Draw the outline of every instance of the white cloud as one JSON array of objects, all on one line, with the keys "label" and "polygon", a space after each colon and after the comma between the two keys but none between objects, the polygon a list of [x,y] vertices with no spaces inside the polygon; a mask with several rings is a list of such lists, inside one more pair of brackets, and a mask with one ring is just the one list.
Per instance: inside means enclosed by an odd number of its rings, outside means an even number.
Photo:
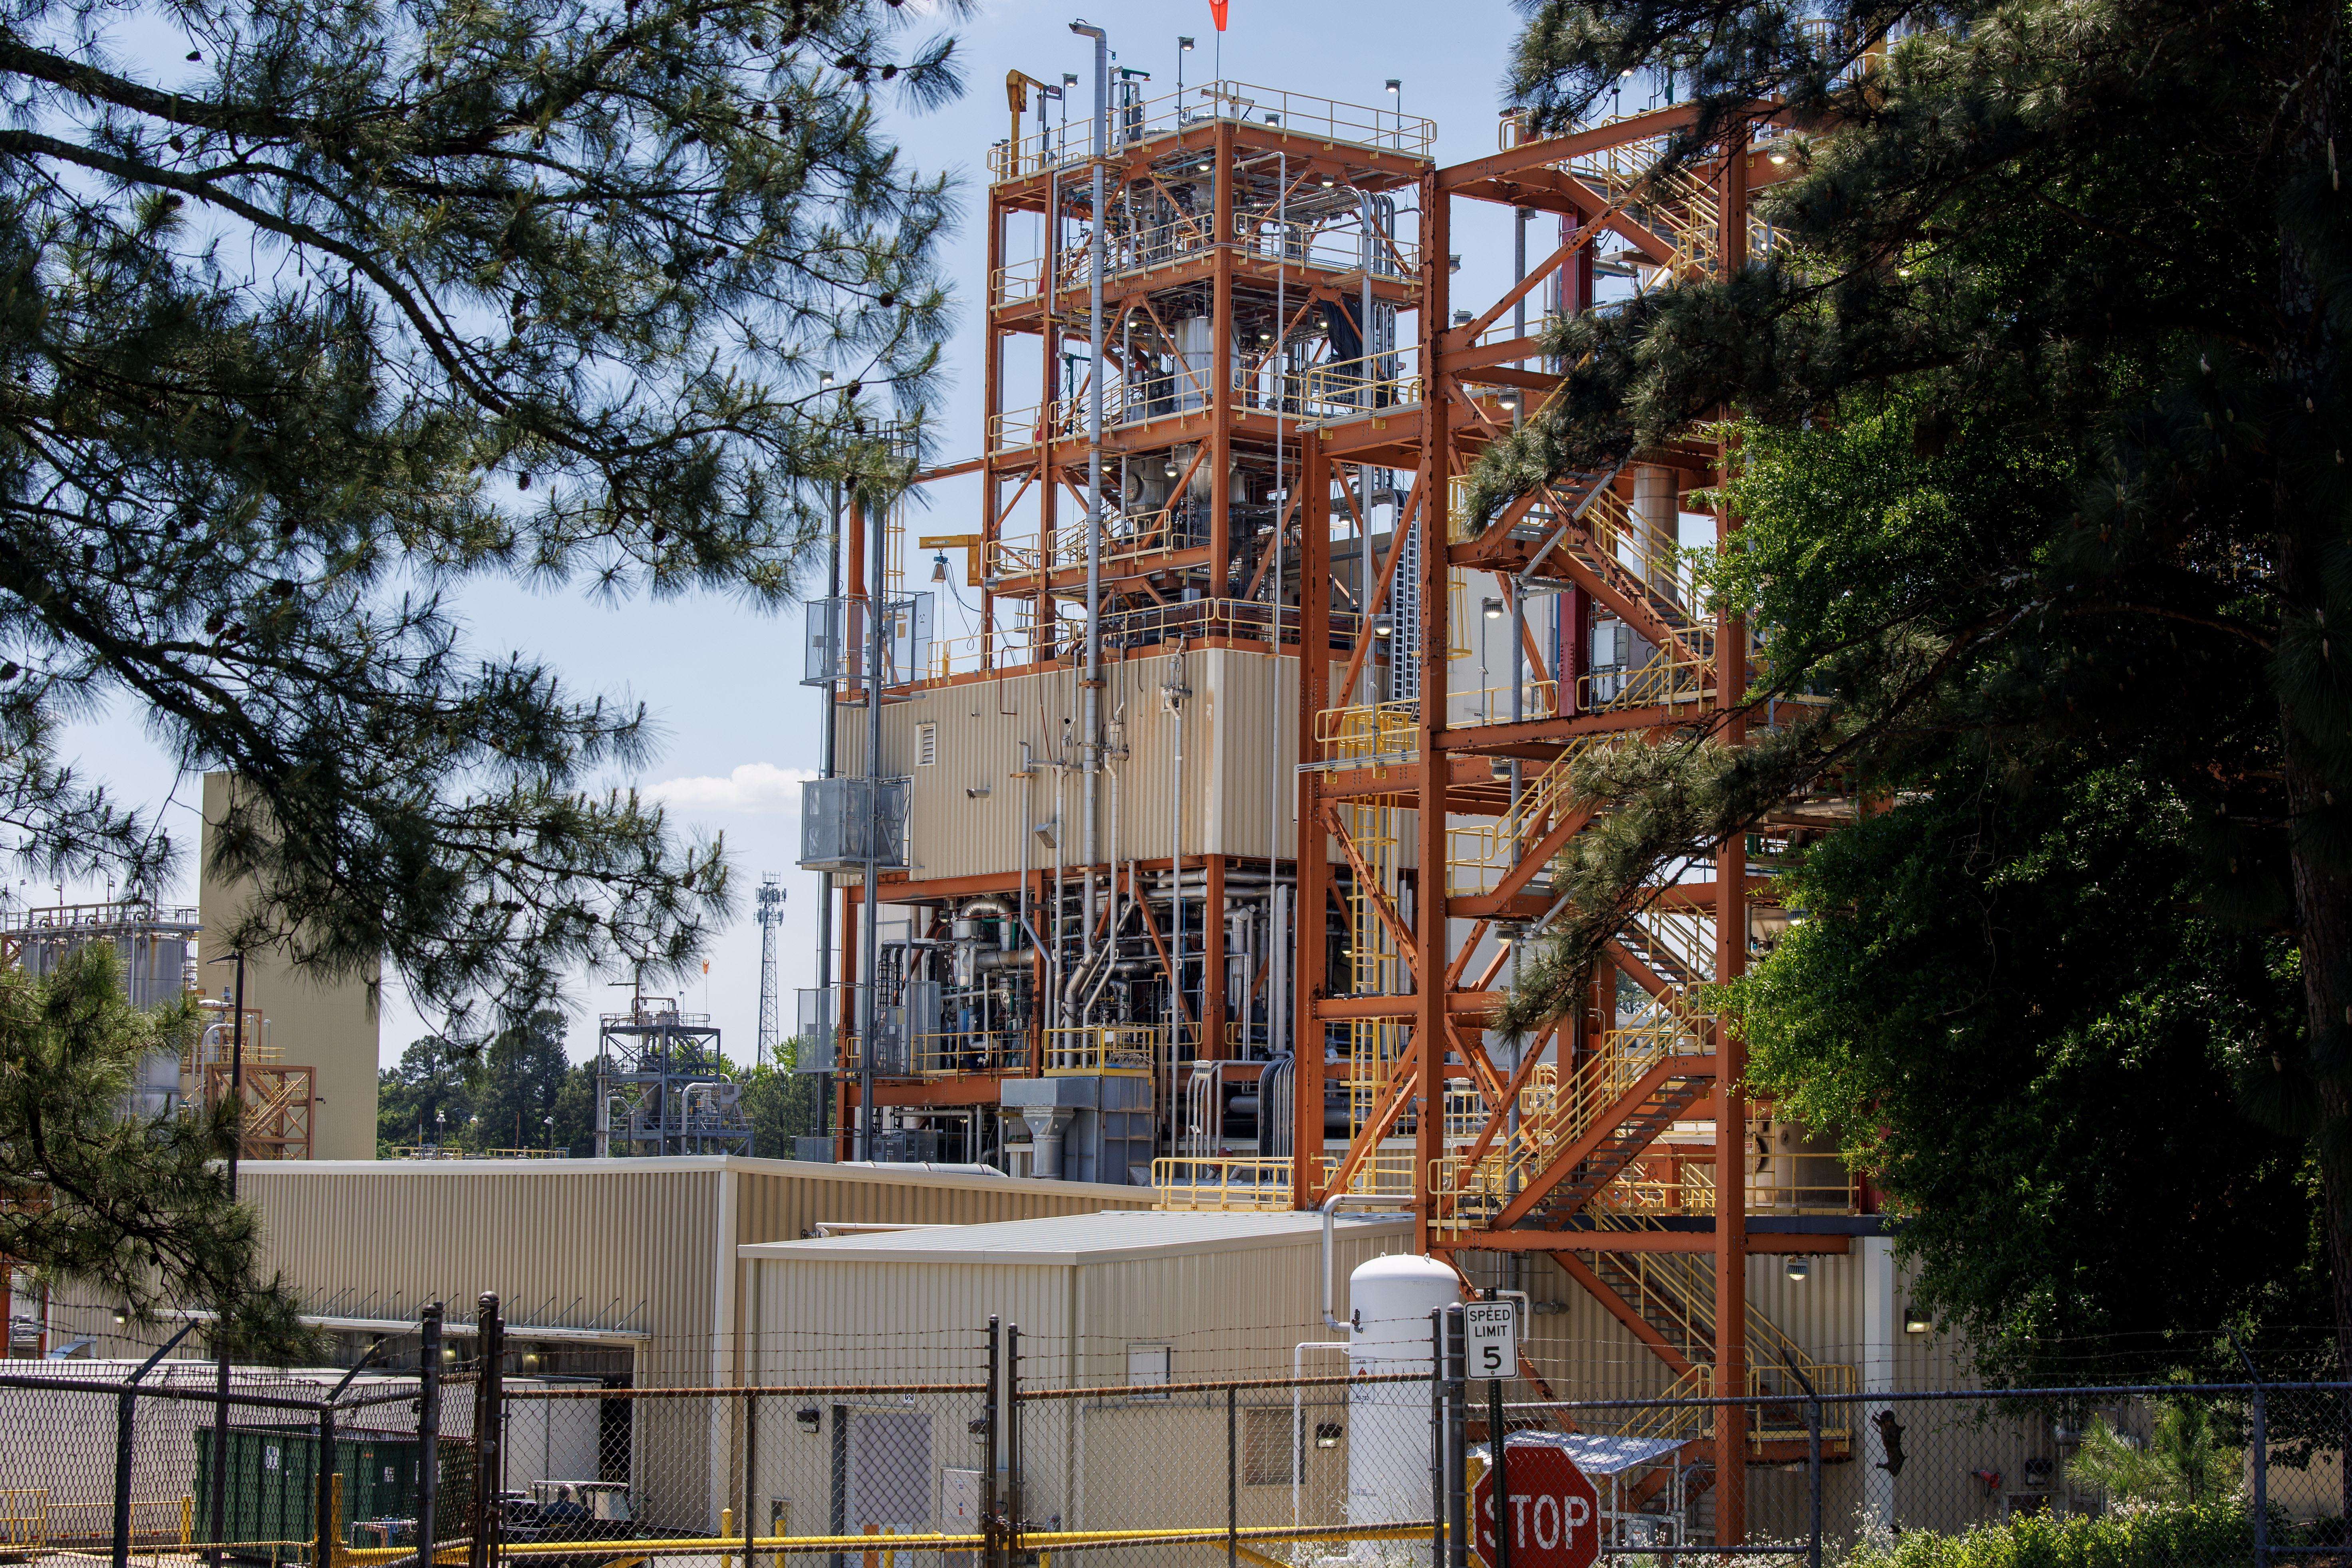
[{"label": "white cloud", "polygon": [[801,783],[819,776],[815,770],[781,768],[769,763],[740,764],[726,776],[690,776],[659,782],[645,787],[641,794],[648,800],[686,811],[759,814],[798,813]]}]

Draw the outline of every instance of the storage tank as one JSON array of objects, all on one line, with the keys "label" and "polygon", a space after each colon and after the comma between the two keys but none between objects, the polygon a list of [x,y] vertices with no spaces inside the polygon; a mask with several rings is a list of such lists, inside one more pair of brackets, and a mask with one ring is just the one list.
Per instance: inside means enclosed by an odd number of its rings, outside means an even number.
[{"label": "storage tank", "polygon": [[[1349,1405],[1348,1521],[1352,1526],[1432,1519],[1429,1444],[1430,1388],[1426,1383],[1350,1384]],[[1376,1258],[1350,1273],[1349,1377],[1433,1373],[1430,1311],[1461,1300],[1459,1279],[1451,1268],[1432,1258],[1403,1255]],[[1373,1543],[1360,1543],[1360,1555],[1373,1549]]]}]

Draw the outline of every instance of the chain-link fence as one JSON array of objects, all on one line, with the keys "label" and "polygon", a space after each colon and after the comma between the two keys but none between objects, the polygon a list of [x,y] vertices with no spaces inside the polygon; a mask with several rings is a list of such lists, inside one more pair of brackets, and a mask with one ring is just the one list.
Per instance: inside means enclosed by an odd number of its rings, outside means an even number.
[{"label": "chain-link fence", "polygon": [[967,1330],[961,1352],[927,1341],[916,1372],[868,1362],[873,1375],[704,1387],[637,1387],[609,1378],[530,1375],[487,1299],[466,1359],[422,1323],[412,1372],[289,1374],[154,1356],[143,1363],[16,1363],[0,1379],[0,1558],[176,1568],[425,1566],[494,1567],[501,1560],[572,1568],[772,1568],[791,1558],[838,1568],[1201,1568],[1218,1556],[1231,1568],[1581,1568],[1596,1559],[1705,1557],[1822,1568],[2345,1568],[2352,1384],[2257,1382],[1860,1394],[1794,1381],[1745,1398],[1528,1399],[1528,1382],[1474,1383],[1441,1331],[1421,1351],[1390,1342],[1341,1373],[1176,1381],[1150,1347],[1131,1347],[1124,1381],[1085,1371],[1065,1346],[1033,1356],[1011,1324]]}]

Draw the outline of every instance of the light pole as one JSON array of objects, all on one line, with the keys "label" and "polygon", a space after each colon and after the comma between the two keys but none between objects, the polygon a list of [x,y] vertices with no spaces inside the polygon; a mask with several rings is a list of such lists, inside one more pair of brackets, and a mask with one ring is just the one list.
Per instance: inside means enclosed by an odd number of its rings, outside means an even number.
[{"label": "light pole", "polygon": [[[228,1302],[215,1300],[215,1418],[209,1477],[209,1519],[215,1538],[226,1538],[226,1494],[227,1453],[228,1394],[230,1377],[226,1328]],[[227,1186],[232,1203],[236,1198],[243,1131],[242,1073],[244,997],[246,976],[245,953],[240,950],[208,962],[235,963],[235,983],[232,1020],[232,1064],[233,1136],[226,1160]],[[217,1545],[207,1555],[213,1568],[220,1568],[225,1558]]]},{"label": "light pole", "polygon": [[545,1129],[545,1138],[547,1153],[551,1158],[552,1153],[552,1140],[555,1118],[550,1115],[543,1118],[543,1125]]}]

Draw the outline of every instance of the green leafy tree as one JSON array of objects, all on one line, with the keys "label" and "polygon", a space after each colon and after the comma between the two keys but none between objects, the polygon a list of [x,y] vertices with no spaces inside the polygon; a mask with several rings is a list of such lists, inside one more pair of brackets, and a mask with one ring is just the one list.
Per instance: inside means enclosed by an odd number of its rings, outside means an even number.
[{"label": "green leafy tree", "polygon": [[394,1067],[379,1070],[379,1152],[422,1143],[460,1144],[475,1112],[465,1055],[438,1036],[412,1041]]},{"label": "green leafy tree", "polygon": [[499,1148],[545,1148],[553,1135],[544,1121],[554,1114],[571,1067],[565,1052],[566,1022],[562,1013],[542,1008],[520,1027],[504,1032],[485,1052],[470,1080],[474,1105],[467,1146],[478,1150]]},{"label": "green leafy tree", "polygon": [[778,1045],[779,1065],[759,1064],[740,1076],[743,1086],[741,1104],[753,1131],[753,1154],[760,1158],[786,1159],[797,1157],[794,1139],[819,1133],[818,1075],[797,1073],[791,1068],[799,1042],[795,1037]]},{"label": "green leafy tree", "polygon": [[595,1089],[593,1063],[576,1063],[569,1067],[555,1096],[552,1113],[556,1117],[555,1146],[569,1151],[571,1157],[581,1158],[593,1157],[594,1151]]},{"label": "green leafy tree", "polygon": [[47,978],[0,970],[0,1256],[120,1300],[143,1321],[165,1304],[201,1305],[220,1313],[213,1342],[232,1355],[277,1359],[310,1351],[315,1338],[296,1318],[297,1304],[279,1280],[257,1278],[258,1228],[254,1213],[233,1201],[226,1163],[236,1139],[236,1104],[231,1097],[188,1116],[138,1114],[131,1098],[140,1061],[157,1050],[178,1055],[196,1020],[186,1004],[145,1012],[129,1005],[110,945],[90,942],[72,951]]},{"label": "green leafy tree", "polygon": [[[1559,393],[1479,465],[1471,510],[1482,517],[1541,479],[1592,472],[1705,421],[1737,416],[1742,460],[1723,503],[1751,524],[1718,584],[1725,607],[1769,630],[1771,654],[1755,698],[1832,691],[1837,706],[1729,745],[1758,708],[1665,743],[1596,755],[1583,772],[1607,813],[1559,869],[1575,907],[1513,1013],[1521,1021],[1568,1006],[1601,942],[1662,868],[1730,842],[1768,806],[1812,790],[1896,795],[1934,780],[1970,749],[1991,776],[2027,779],[2054,755],[2130,771],[2177,815],[2188,900],[2205,914],[2285,932],[2296,951],[2297,1029],[2250,1063],[2249,1097],[2315,1142],[2338,1359],[2352,1367],[2352,686],[2335,673],[2331,642],[2352,611],[2344,352],[2352,232],[2335,147],[2344,110],[2341,7],[2314,0],[2191,6],[2174,0],[1994,0],[1791,8],[1745,0],[1532,0],[1512,82],[1541,129],[1568,125],[1630,71],[1674,64],[1694,120],[1661,153],[1671,163],[1717,140],[1770,134],[1790,177],[1755,199],[1779,243],[1745,265],[1649,291],[1626,309],[1559,323],[1547,346],[1572,367]],[[2105,1000],[2125,1009],[2181,950],[2170,943]],[[1873,442],[1892,468],[1884,483],[1856,465]],[[1825,524],[1810,554],[1799,519]],[[1819,478],[1834,506],[1802,494]]]},{"label": "green leafy tree", "polygon": [[2286,939],[2201,914],[2183,805],[2137,771],[2054,757],[2020,776],[1961,754],[1893,809],[1825,838],[1784,877],[1780,897],[1807,914],[1728,998],[1750,1044],[1750,1086],[1807,1125],[1841,1129],[1849,1159],[1874,1173],[1916,1267],[1912,1301],[1965,1334],[1985,1375],[2006,1384],[2159,1376],[2179,1366],[2242,1376],[2217,1326],[2231,1325],[2256,1350],[2284,1345],[2326,1312],[2326,1264],[2312,1244],[2316,1206],[2307,1142],[2250,1120],[2238,1099],[2242,1078],[2299,1038],[2297,956]]}]

